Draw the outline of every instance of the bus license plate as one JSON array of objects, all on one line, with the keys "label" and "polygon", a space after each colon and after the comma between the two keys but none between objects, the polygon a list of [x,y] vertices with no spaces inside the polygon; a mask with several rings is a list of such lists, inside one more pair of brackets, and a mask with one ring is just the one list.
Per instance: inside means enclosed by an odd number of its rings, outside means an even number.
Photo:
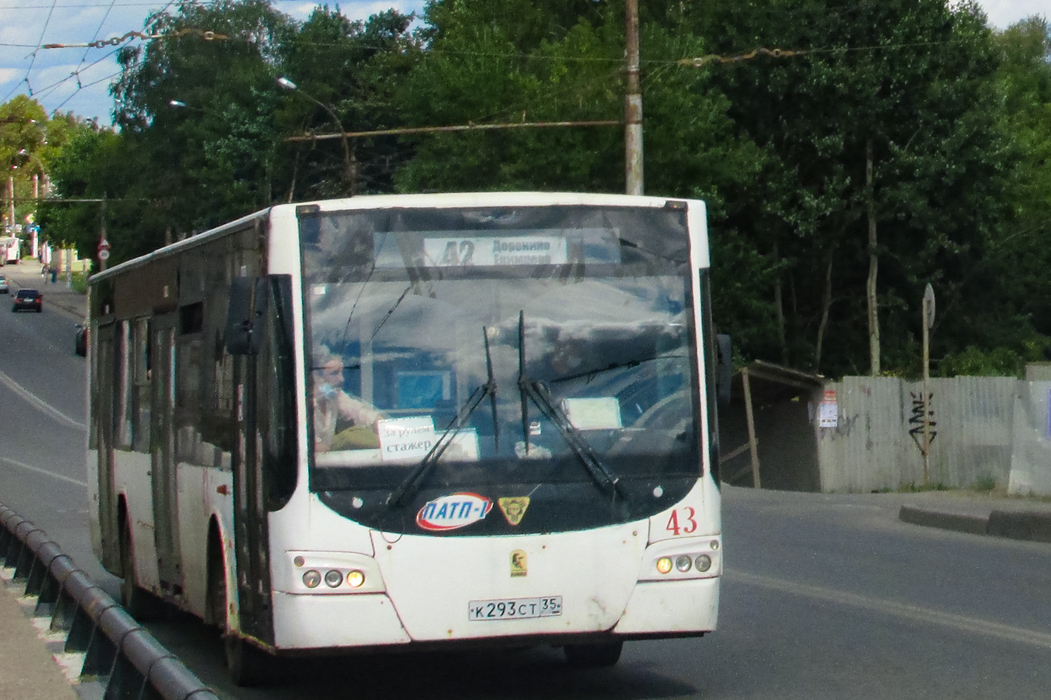
[{"label": "bus license plate", "polygon": [[547,597],[470,601],[468,615],[470,621],[509,620],[560,616],[562,611],[562,596],[551,596]]}]

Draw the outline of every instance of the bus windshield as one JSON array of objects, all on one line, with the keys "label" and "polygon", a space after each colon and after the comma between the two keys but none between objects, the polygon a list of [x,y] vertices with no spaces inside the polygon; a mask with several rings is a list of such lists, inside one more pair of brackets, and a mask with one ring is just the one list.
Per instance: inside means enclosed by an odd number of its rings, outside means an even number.
[{"label": "bus windshield", "polygon": [[612,492],[619,481],[700,475],[700,418],[685,212],[672,209],[551,207],[472,210],[417,209],[300,213],[311,426],[311,486],[313,490],[382,489],[404,496],[421,485],[466,488],[476,484],[589,483]]}]

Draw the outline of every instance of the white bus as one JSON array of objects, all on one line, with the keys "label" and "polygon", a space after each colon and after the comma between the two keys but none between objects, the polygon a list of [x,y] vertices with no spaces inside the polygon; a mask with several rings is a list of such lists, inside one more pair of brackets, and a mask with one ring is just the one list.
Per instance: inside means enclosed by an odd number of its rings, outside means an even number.
[{"label": "white bus", "polygon": [[93,548],[106,569],[123,578],[122,603],[135,615],[157,596],[222,628],[232,680],[249,684],[267,654],[438,647],[546,644],[563,647],[570,664],[614,665],[626,640],[702,635],[716,629],[722,559],[715,383],[718,356],[711,317],[706,216],[703,201],[588,194],[486,193],[377,196],[276,206],[98,273],[90,279],[89,492]]},{"label": "white bus", "polygon": [[0,237],[0,265],[7,264],[16,264],[20,261],[21,239],[14,235]]}]

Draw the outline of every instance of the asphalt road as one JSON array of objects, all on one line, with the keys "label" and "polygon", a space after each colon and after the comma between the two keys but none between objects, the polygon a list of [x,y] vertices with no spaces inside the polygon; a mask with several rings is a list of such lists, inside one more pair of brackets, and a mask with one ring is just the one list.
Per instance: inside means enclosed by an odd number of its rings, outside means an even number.
[{"label": "asphalt road", "polygon": [[[719,631],[706,638],[628,643],[619,666],[609,671],[570,672],[555,649],[445,654],[382,654],[337,660],[285,661],[273,664],[270,688],[240,691],[226,684],[218,634],[178,614],[148,628],[220,694],[233,698],[456,698],[593,698],[636,700],[655,698],[933,698],[1044,698],[1051,687],[1051,545],[968,535],[908,525],[896,520],[902,497],[892,494],[833,496],[724,489],[724,538],[727,563]],[[85,361],[73,354],[73,318],[46,307],[42,314],[11,314],[0,296],[0,500],[45,529],[77,562],[114,594],[116,581],[103,573],[89,551],[85,497]]]}]

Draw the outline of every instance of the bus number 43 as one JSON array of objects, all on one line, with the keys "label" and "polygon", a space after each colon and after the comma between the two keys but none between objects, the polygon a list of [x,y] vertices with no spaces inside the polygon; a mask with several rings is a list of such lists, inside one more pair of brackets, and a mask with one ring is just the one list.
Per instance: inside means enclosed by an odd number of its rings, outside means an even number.
[{"label": "bus number 43", "polygon": [[693,507],[686,506],[672,511],[666,526],[666,530],[673,533],[673,536],[686,535],[694,533],[697,529],[697,524],[694,516],[696,513]]}]

